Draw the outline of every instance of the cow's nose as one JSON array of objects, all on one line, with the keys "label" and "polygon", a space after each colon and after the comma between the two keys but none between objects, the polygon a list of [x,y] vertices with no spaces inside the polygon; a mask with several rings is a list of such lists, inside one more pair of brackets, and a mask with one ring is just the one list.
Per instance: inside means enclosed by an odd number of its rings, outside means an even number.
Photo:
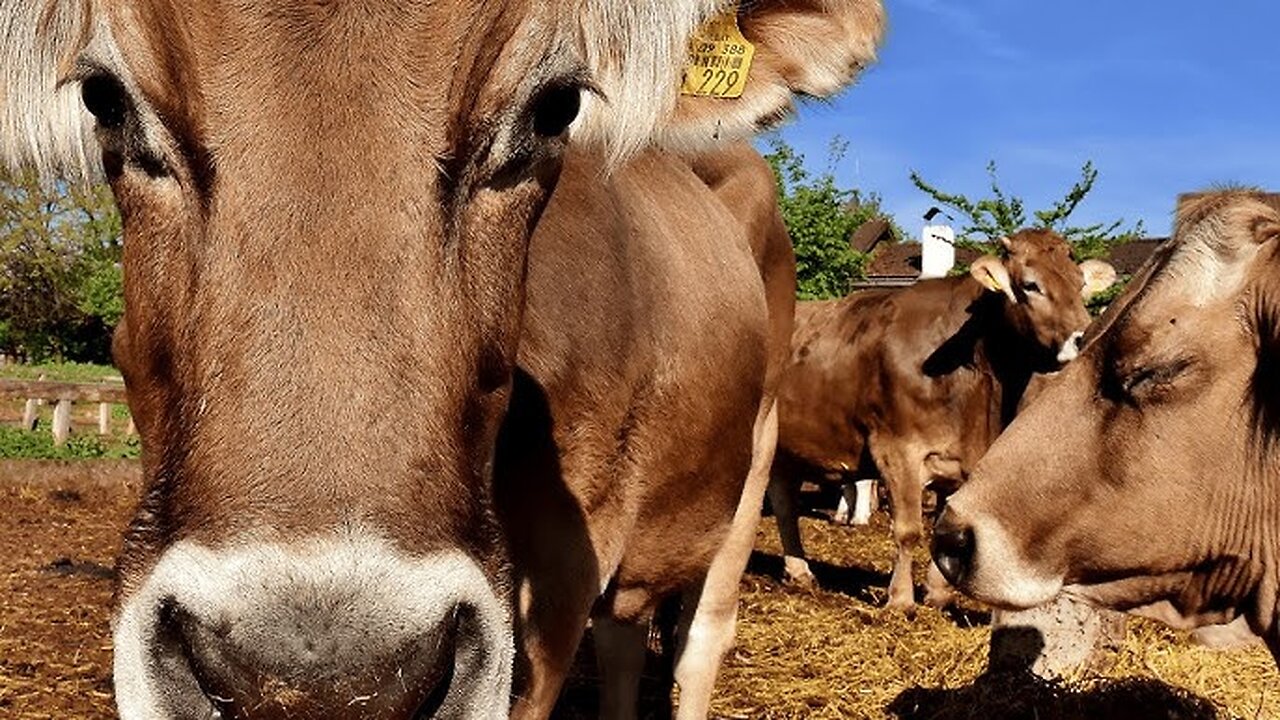
[{"label": "cow's nose", "polygon": [[157,663],[186,662],[201,693],[214,707],[218,717],[307,718],[439,718],[455,678],[455,662],[480,650],[475,634],[468,626],[473,609],[458,608],[436,626],[418,629],[417,633],[388,645],[375,627],[358,630],[332,626],[329,617],[280,617],[280,628],[256,627],[257,623],[224,618],[212,623],[188,613],[183,607],[170,606],[161,610],[158,634],[162,641],[154,650]]},{"label": "cow's nose", "polygon": [[382,542],[319,543],[316,554],[269,546],[220,552],[183,542],[169,549],[146,580],[122,605],[115,631],[115,685],[121,720],[162,717],[239,718],[451,718],[481,720],[506,716],[511,681],[512,633],[506,601],[494,592],[480,567],[464,555],[450,552],[415,558],[404,557]]},{"label": "cow's nose", "polygon": [[1065,364],[1073,360],[1079,356],[1084,333],[1080,330],[1071,334],[1061,347],[1057,359],[1059,363]]},{"label": "cow's nose", "polygon": [[932,545],[932,554],[936,564],[943,575],[952,585],[960,587],[971,567],[975,548],[975,536],[971,527],[960,525],[955,519],[953,514],[948,510],[943,513],[935,527]]}]

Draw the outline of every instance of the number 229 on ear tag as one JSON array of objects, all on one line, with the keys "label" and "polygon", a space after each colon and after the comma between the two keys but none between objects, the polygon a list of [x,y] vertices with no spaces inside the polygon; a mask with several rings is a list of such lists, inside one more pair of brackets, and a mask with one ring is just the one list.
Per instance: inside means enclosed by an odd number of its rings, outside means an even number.
[{"label": "number 229 on ear tag", "polygon": [[682,95],[733,99],[743,95],[755,50],[754,45],[743,36],[737,21],[737,10],[735,6],[706,22],[693,36],[690,43],[688,59],[684,69],[681,91]]}]

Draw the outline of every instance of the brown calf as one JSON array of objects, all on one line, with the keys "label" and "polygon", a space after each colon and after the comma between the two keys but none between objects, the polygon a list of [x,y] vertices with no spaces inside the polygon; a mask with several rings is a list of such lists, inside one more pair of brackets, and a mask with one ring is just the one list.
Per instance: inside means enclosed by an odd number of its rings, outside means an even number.
[{"label": "brown calf", "polygon": [[[840,300],[800,304],[792,347],[792,358],[779,392],[779,446],[770,492],[791,577],[810,583],[793,504],[802,469],[847,473],[872,462],[885,482],[890,498],[898,553],[890,586],[889,607],[904,610],[914,608],[911,553],[923,533],[921,495],[930,484],[947,493],[960,483],[1012,416],[1033,373],[1054,370],[1075,356],[1078,341],[1089,320],[1082,298],[1111,283],[1115,273],[1103,263],[1091,262],[1088,283],[1063,238],[1046,230],[1024,230],[1005,240],[1007,259],[986,256],[975,262],[968,276],[923,281],[905,289],[858,292]],[[931,575],[931,603],[945,602],[945,586]]]},{"label": "brown calf", "polygon": [[1280,649],[1280,567],[1276,563],[1280,467],[1275,442],[1280,433],[1280,398],[1275,378],[1280,349],[1280,213],[1251,191],[1227,191],[1196,198],[1180,209],[1174,240],[1156,255],[1102,318],[1081,356],[1025,410],[979,463],[969,484],[952,498],[938,525],[934,553],[939,568],[961,589],[986,602],[1005,607],[1028,607],[1047,601],[1062,590],[1107,607],[1163,606],[1194,622],[1211,622],[1243,614],[1276,654]]},{"label": "brown calf", "polygon": [[[721,458],[693,456],[640,477],[628,463],[655,463],[671,451],[639,438],[682,432],[645,409],[706,400],[689,365],[689,324],[644,314],[682,297],[713,304],[687,322],[732,318],[696,362],[715,364],[723,347],[755,346],[724,405],[706,407],[718,416],[764,398],[765,290],[746,253],[748,227],[732,225],[713,189],[693,183],[680,160],[642,157],[614,183],[606,172],[654,141],[692,150],[751,133],[784,114],[794,93],[830,95],[871,60],[883,25],[878,1],[752,2],[730,19],[755,46],[754,62],[737,100],[677,95],[691,32],[712,14],[737,7],[724,0],[516,0],[484,3],[161,0],[0,0],[0,161],[106,174],[125,221],[126,312],[114,345],[144,445],[145,494],[122,551],[114,642],[116,695],[121,717],[503,717],[510,707],[514,615],[525,630],[528,671],[520,712],[545,715],[570,636],[537,623],[560,590],[530,556],[561,551],[559,534],[520,533],[505,494],[557,474],[524,469],[497,452],[506,418],[517,360],[528,272],[551,284],[528,250],[573,141],[585,154],[557,232],[573,230],[575,215],[603,223],[589,230],[617,240],[612,267],[570,263],[576,248],[558,249],[562,291],[592,290],[596,272],[614,272],[600,296],[573,295],[572,312],[532,319],[552,343],[595,342],[602,326],[653,354],[605,388],[588,362],[622,369],[621,360],[536,347],[519,356],[531,363],[519,391],[546,384],[555,432],[565,481],[599,562],[594,572],[601,616],[638,621],[654,596],[696,587],[697,569],[648,564],[651,539],[673,523],[685,534],[705,531],[705,547],[690,548],[691,564],[730,575],[740,551],[718,554],[749,529],[751,513],[727,529],[737,499],[723,483],[732,470],[740,484],[752,453],[749,411]],[[656,247],[687,245],[691,258],[718,250],[744,288],[712,297],[685,294],[686,277],[673,273],[669,286],[628,279],[631,256],[661,267]],[[707,633],[695,612],[687,640],[707,651],[701,672],[689,671],[693,713],[703,701],[725,638],[726,599],[713,597]],[[715,469],[699,524],[665,502],[668,486],[705,467]],[[580,478],[646,487],[594,495],[576,484]],[[562,617],[580,626],[587,603],[574,585]],[[602,442],[615,460],[584,476],[563,463],[598,461]],[[695,207],[723,223],[688,225]],[[594,424],[583,408],[608,409]]]}]

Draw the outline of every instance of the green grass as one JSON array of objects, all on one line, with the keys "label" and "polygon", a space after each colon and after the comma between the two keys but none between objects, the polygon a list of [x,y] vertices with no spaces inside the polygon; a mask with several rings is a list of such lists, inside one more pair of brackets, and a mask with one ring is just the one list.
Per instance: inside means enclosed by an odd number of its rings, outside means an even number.
[{"label": "green grass", "polygon": [[64,460],[123,459],[138,458],[140,451],[139,437],[100,436],[92,434],[73,434],[63,446],[55,446],[50,429],[45,428],[29,431],[0,425],[0,459],[41,459]]},{"label": "green grass", "polygon": [[102,382],[106,377],[119,378],[121,373],[114,366],[79,363],[48,363],[31,365],[15,364],[0,366],[0,379],[37,380],[43,373],[48,381],[74,382]]}]

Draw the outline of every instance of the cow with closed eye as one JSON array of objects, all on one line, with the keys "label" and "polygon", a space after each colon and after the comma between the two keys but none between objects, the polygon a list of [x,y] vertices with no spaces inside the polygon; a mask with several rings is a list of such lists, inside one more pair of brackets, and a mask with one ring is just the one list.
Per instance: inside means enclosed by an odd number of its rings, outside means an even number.
[{"label": "cow with closed eye", "polygon": [[[923,533],[922,493],[930,486],[944,495],[958,487],[1015,412],[1032,375],[1057,370],[1074,358],[1090,318],[1083,303],[1090,295],[1114,282],[1114,269],[1098,261],[1073,262],[1068,242],[1052,231],[1029,228],[1002,240],[1004,256],[981,256],[964,276],[924,280],[904,289],[860,291],[838,300],[799,304],[790,360],[779,393],[779,440],[769,493],[782,539],[789,578],[811,584],[796,517],[795,496],[804,472],[847,473],[866,466],[880,474],[888,491],[897,556],[889,588],[888,607],[908,611],[915,607],[911,556]],[[945,582],[931,570],[929,602],[943,605],[949,597]]]}]

